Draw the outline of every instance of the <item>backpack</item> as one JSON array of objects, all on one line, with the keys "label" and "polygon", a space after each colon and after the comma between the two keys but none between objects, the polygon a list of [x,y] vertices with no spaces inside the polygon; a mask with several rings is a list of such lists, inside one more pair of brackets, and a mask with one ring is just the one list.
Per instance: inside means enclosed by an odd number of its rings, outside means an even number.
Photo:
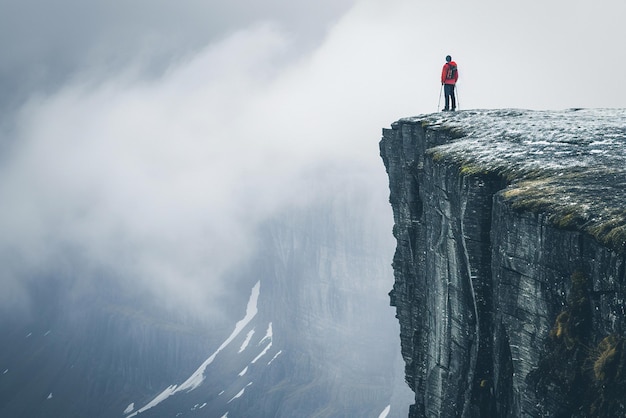
[{"label": "backpack", "polygon": [[446,76],[446,79],[450,80],[455,78],[457,70],[457,66],[452,64],[448,63],[448,68]]}]

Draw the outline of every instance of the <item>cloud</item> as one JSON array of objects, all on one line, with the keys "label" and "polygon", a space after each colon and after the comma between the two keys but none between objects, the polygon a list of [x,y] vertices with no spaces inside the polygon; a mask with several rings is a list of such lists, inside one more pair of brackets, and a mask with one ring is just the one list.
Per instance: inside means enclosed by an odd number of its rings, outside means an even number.
[{"label": "cloud", "polygon": [[[177,61],[158,76],[145,77],[142,64],[111,73],[106,79],[86,72],[67,81],[54,94],[33,96],[14,118],[12,131],[3,130],[5,148],[0,169],[0,231],[0,271],[5,292],[0,304],[7,307],[24,300],[23,284],[59,270],[85,281],[106,272],[135,293],[148,295],[173,307],[183,304],[193,312],[215,305],[227,286],[225,275],[257,250],[257,226],[291,206],[305,206],[333,193],[342,193],[341,182],[350,177],[372,187],[372,199],[386,199],[385,173],[377,153],[380,128],[403,116],[435,111],[439,88],[438,78],[444,55],[450,52],[459,63],[461,73],[460,98],[462,107],[524,106],[530,107],[577,106],[605,102],[609,105],[617,103],[606,91],[594,90],[590,65],[570,66],[564,80],[589,96],[567,96],[563,87],[542,79],[543,64],[560,44],[562,52],[576,49],[567,36],[530,48],[547,34],[554,8],[535,10],[512,9],[486,2],[483,8],[457,4],[444,19],[437,3],[401,1],[390,4],[372,0],[358,2],[332,25],[315,47],[302,52],[302,42],[281,24],[253,22],[214,39],[204,48]],[[598,32],[589,31],[588,45],[602,44],[594,54],[612,50],[611,30],[598,27]],[[582,9],[562,29],[571,36],[584,15],[590,16],[589,24],[599,24],[599,12]],[[505,23],[518,11],[529,23],[537,16],[536,33],[526,32],[527,26]],[[505,60],[508,74],[499,88],[501,56],[512,58],[524,46],[522,56]],[[388,213],[381,212],[379,223],[387,222]]]},{"label": "cloud", "polygon": [[217,42],[244,28],[266,21],[274,22],[307,49],[316,45],[334,19],[350,7],[354,0],[323,0],[313,3],[295,3],[283,0],[236,0],[228,2],[212,0],[183,0],[175,2],[143,0],[94,0],[87,2],[72,0],[57,0],[53,2],[42,2],[38,0],[1,0],[0,29],[0,48],[3,52],[3,58],[0,62],[0,117],[4,117],[34,92],[55,93],[76,77],[87,74],[101,81],[125,70],[128,65],[140,65],[144,76],[159,76],[174,60],[195,55],[208,44]]},{"label": "cloud", "polygon": [[264,26],[240,32],[208,49],[160,79],[143,82],[132,77],[115,79],[94,89],[88,84],[77,84],[55,95],[32,102],[22,110],[10,155],[2,169],[0,189],[6,203],[1,209],[1,254],[13,259],[16,252],[22,261],[16,266],[5,259],[3,278],[13,277],[11,286],[55,265],[57,260],[69,257],[79,275],[86,277],[101,269],[113,271],[127,282],[135,281],[158,296],[174,295],[194,306],[207,305],[207,299],[219,296],[221,274],[251,252],[251,232],[280,203],[279,197],[256,192],[259,187],[271,189],[278,187],[288,165],[277,161],[266,171],[267,158],[262,135],[240,136],[236,130],[248,99],[254,97],[268,59],[284,48],[284,41],[271,28]]},{"label": "cloud", "polygon": [[[225,275],[252,254],[258,243],[254,235],[260,223],[289,206],[302,206],[330,192],[335,193],[342,174],[374,163],[382,180],[384,172],[377,156],[378,125],[372,132],[358,120],[342,120],[336,107],[349,108],[347,93],[332,107],[334,85],[350,80],[351,70],[328,72],[324,48],[314,56],[285,65],[284,57],[294,45],[284,33],[267,24],[250,27],[214,44],[157,79],[140,79],[132,72],[99,85],[80,79],[57,94],[32,99],[21,111],[0,178],[0,192],[9,203],[0,208],[0,255],[5,288],[59,271],[62,263],[80,281],[90,281],[105,271],[136,293],[145,293],[172,306],[183,306],[201,313],[205,307],[216,306],[225,286]],[[335,178],[319,172],[342,165]],[[16,298],[8,297],[1,302],[8,305]]]}]

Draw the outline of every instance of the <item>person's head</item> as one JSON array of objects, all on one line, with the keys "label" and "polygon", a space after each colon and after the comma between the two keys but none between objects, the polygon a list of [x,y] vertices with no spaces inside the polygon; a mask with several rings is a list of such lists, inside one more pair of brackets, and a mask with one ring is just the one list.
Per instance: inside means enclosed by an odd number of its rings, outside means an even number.
[{"label": "person's head", "polygon": [[446,62],[450,62],[452,59],[450,55],[447,55],[445,59],[446,59]]}]

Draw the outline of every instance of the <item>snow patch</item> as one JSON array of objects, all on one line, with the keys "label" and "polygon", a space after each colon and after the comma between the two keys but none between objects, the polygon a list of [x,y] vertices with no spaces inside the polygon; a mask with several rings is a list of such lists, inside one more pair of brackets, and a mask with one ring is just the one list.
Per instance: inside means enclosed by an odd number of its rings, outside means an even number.
[{"label": "snow patch", "polygon": [[270,322],[267,329],[266,334],[262,340],[260,341],[258,345],[260,345],[265,342],[269,340],[269,343],[265,348],[258,356],[253,359],[251,363],[255,363],[262,357],[267,353],[272,346],[273,342],[272,340],[273,336],[272,323]]},{"label": "snow patch", "polygon": [[264,341],[268,340],[272,340],[273,335],[272,322],[270,322],[268,326],[268,328],[264,337],[258,344],[259,345],[261,345]]},{"label": "snow patch", "polygon": [[386,418],[388,415],[390,411],[391,407],[389,404],[380,414],[378,418]]},{"label": "snow patch", "polygon": [[126,417],[130,418],[155,406],[175,393],[185,390],[188,392],[197,388],[204,380],[204,374],[205,370],[214,360],[217,355],[232,342],[257,314],[258,310],[257,304],[260,291],[260,281],[258,281],[253,288],[247,305],[245,317],[236,323],[235,328],[231,334],[209,358],[184,382],[179,386],[174,385],[170,386],[157,396],[150,402],[139,410]]},{"label": "snow patch", "polygon": [[206,402],[202,404],[195,404],[191,409],[191,411],[195,411],[195,410],[204,408],[207,404]]},{"label": "snow patch", "polygon": [[257,361],[267,353],[272,346],[272,342],[270,342],[260,354],[251,361],[252,364],[256,363]]},{"label": "snow patch", "polygon": [[268,365],[270,365],[282,352],[282,350],[279,350],[274,356],[267,364]]},{"label": "snow patch", "polygon": [[153,399],[153,400],[143,407],[130,415],[126,418],[132,417],[149,409],[155,406],[165,399],[172,395],[172,394],[176,392],[177,385],[171,385]]},{"label": "snow patch", "polygon": [[123,414],[127,414],[131,413],[134,409],[134,402],[128,405],[124,411]]},{"label": "snow patch", "polygon": [[244,342],[242,344],[238,352],[239,353],[243,352],[247,347],[248,346],[251,339],[255,332],[254,328],[253,330],[249,331]]},{"label": "snow patch", "polygon": [[52,399],[53,397],[52,391],[51,394],[50,392],[47,398],[48,399]]},{"label": "snow patch", "polygon": [[251,296],[248,303],[245,317],[243,319],[236,323],[235,328],[231,334],[213,354],[177,389],[177,392],[183,390],[191,391],[198,387],[204,379],[204,372],[207,366],[212,363],[219,352],[220,352],[231,343],[234,338],[238,336],[243,329],[256,315],[258,311],[257,303],[260,291],[260,282],[257,282],[255,286],[253,287]]},{"label": "snow patch", "polygon": [[248,367],[246,367],[237,375],[241,377],[242,376],[246,374],[248,370]]},{"label": "snow patch", "polygon": [[253,384],[251,383],[253,382],[249,382],[245,387],[241,389],[241,391],[237,393],[234,397],[230,399],[227,403],[229,403],[236,399],[241,397],[244,393],[246,388]]}]

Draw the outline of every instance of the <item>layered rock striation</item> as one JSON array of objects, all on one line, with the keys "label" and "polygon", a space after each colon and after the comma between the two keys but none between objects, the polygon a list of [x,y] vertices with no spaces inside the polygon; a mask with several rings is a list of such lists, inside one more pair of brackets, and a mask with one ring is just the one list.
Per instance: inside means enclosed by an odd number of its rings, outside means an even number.
[{"label": "layered rock striation", "polygon": [[574,109],[558,112],[510,110],[476,111],[427,115],[399,120],[384,131],[379,150],[388,173],[397,247],[393,262],[395,281],[390,297],[402,330],[400,335],[407,382],[416,395],[409,417],[465,417],[624,416],[626,412],[625,281],[626,251],[626,110],[599,110]]}]

